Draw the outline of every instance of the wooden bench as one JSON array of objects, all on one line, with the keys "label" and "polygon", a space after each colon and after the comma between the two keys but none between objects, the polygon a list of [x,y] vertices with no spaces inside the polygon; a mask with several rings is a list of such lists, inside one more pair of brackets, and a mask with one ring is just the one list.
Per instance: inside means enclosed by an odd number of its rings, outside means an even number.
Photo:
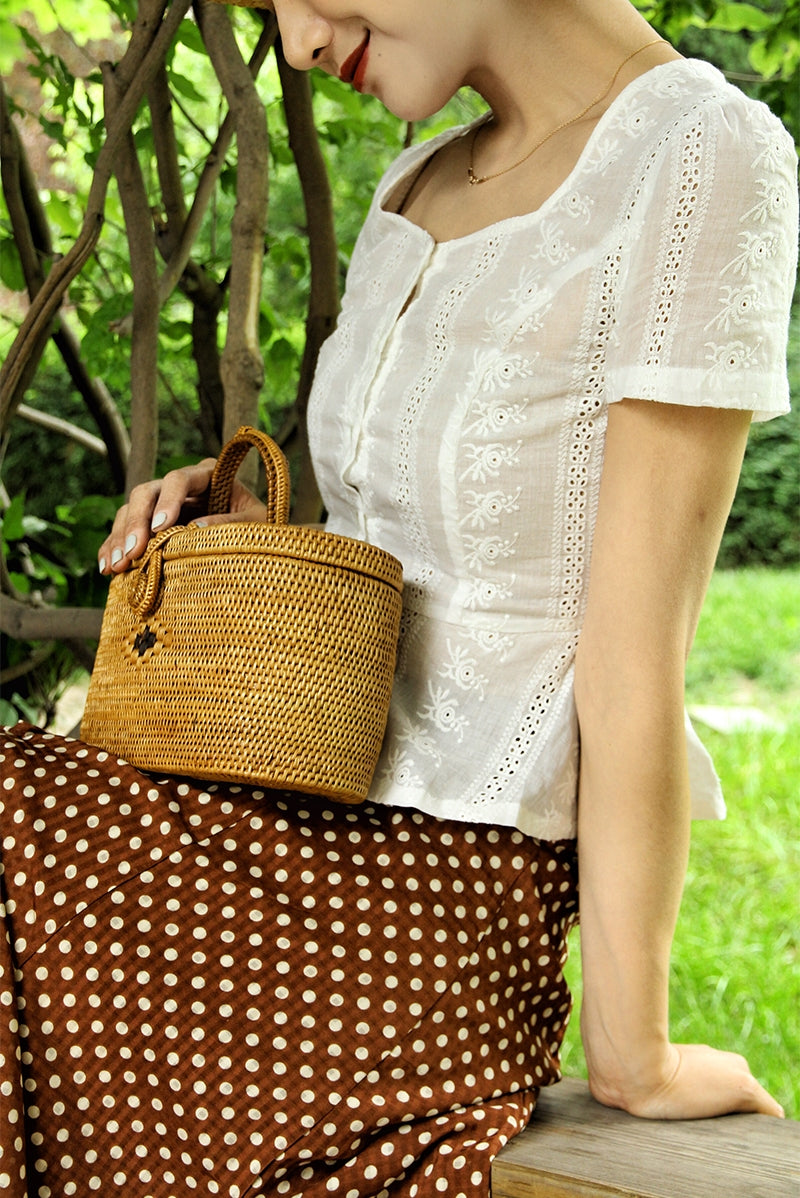
[{"label": "wooden bench", "polygon": [[733,1115],[711,1120],[647,1122],[604,1107],[592,1100],[585,1082],[567,1078],[555,1086],[542,1091],[531,1126],[505,1146],[492,1169],[492,1198],[800,1198],[800,1123],[757,1115]]}]

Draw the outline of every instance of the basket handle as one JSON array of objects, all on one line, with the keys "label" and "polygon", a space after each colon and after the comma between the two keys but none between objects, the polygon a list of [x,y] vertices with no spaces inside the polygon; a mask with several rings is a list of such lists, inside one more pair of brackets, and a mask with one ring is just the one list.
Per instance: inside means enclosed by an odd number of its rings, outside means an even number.
[{"label": "basket handle", "polygon": [[290,487],[288,467],[284,454],[272,438],[251,426],[242,426],[221,450],[211,477],[208,510],[209,514],[224,514],[230,511],[233,482],[240,465],[251,447],[257,448],[266,472],[267,485],[266,500],[267,512],[266,521],[273,524],[287,524],[289,515]]},{"label": "basket handle", "polygon": [[141,618],[149,615],[157,605],[162,574],[163,546],[177,533],[185,531],[183,526],[178,525],[158,533],[148,544],[144,553],[133,565],[131,576],[132,586],[128,593],[128,604]]}]

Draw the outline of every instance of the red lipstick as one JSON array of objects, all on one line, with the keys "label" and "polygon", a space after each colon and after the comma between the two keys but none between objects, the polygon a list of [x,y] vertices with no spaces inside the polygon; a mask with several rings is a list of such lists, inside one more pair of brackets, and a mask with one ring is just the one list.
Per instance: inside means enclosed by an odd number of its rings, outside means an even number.
[{"label": "red lipstick", "polygon": [[340,70],[340,80],[350,84],[358,91],[362,91],[368,62],[368,50],[370,35],[369,30],[362,41],[343,63]]}]

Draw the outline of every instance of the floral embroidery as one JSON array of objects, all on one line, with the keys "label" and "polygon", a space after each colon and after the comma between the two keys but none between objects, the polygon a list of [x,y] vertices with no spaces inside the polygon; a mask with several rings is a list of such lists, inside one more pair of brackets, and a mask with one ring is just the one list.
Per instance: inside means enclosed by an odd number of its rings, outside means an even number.
[{"label": "floral embroidery", "polygon": [[462,689],[475,691],[482,699],[489,680],[478,673],[476,659],[469,652],[465,646],[455,645],[448,638],[446,645],[449,658],[442,667],[440,674],[445,677],[451,679]]},{"label": "floral embroidery", "polygon": [[477,401],[474,406],[473,410],[475,414],[473,421],[465,426],[465,432],[480,435],[489,435],[499,432],[509,423],[518,425],[523,423],[525,419],[526,399],[515,403],[506,401],[500,396],[493,396],[488,399]]},{"label": "floral embroidery", "polygon": [[518,440],[512,444],[493,443],[483,444],[467,443],[464,448],[468,464],[460,475],[460,479],[484,483],[499,476],[502,470],[516,465],[523,442]]},{"label": "floral embroidery", "polygon": [[761,180],[759,188],[759,201],[742,217],[742,221],[750,219],[761,224],[766,224],[782,216],[783,211],[788,205],[788,196],[785,188],[771,185],[765,180]]},{"label": "floral embroidery", "polygon": [[721,290],[720,311],[707,323],[706,328],[718,327],[723,333],[729,333],[733,327],[744,325],[752,316],[754,312],[759,306],[761,294],[758,288],[753,284],[747,284],[740,287],[724,286]]},{"label": "floral embroidery", "polygon": [[774,257],[780,247],[780,242],[776,233],[763,234],[756,232],[746,231],[743,236],[739,246],[741,251],[721,272],[722,276],[726,275],[729,271],[739,275],[746,276],[752,271],[757,269],[770,259]]},{"label": "floral embroidery", "polygon": [[465,503],[472,509],[462,519],[461,523],[470,527],[476,527],[482,530],[488,526],[498,524],[502,515],[514,512],[519,510],[519,498],[521,494],[521,486],[512,494],[506,494],[498,490],[485,493],[481,493],[474,491],[467,491],[464,496]]},{"label": "floral embroidery", "polygon": [[508,390],[520,379],[531,378],[535,359],[527,358],[519,354],[498,355],[495,350],[485,350],[476,353],[470,384],[470,389],[494,393],[498,388],[502,391]]},{"label": "floral embroidery", "polygon": [[497,580],[482,579],[477,577],[469,580],[465,601],[465,607],[469,610],[480,610],[489,608],[493,603],[497,603],[510,598],[512,593],[513,577],[508,583],[502,583]]},{"label": "floral embroidery", "polygon": [[397,786],[407,788],[417,788],[422,786],[422,779],[415,773],[413,760],[407,751],[396,746],[387,755],[386,764],[383,775],[386,780]]},{"label": "floral embroidery", "polygon": [[439,731],[455,734],[460,741],[468,724],[467,717],[459,712],[459,703],[449,689],[435,685],[429,679],[427,687],[430,701],[427,705],[422,706],[420,714],[422,719],[433,722]]},{"label": "floral embroidery", "polygon": [[707,358],[712,364],[707,372],[711,376],[728,376],[751,367],[759,360],[760,339],[755,345],[749,345],[741,341],[735,341],[720,345],[709,344]]},{"label": "floral embroidery", "polygon": [[539,245],[533,249],[533,254],[538,257],[542,257],[551,265],[558,265],[568,260],[574,251],[573,247],[566,241],[561,226],[553,220],[543,221],[542,235]]},{"label": "floral embroidery", "polygon": [[586,222],[590,219],[593,206],[593,201],[590,197],[576,191],[572,191],[564,200],[562,205],[565,212],[571,217]]},{"label": "floral embroidery", "polygon": [[498,661],[505,662],[514,646],[515,642],[514,638],[501,632],[495,628],[489,629],[473,628],[466,632],[466,637],[476,644],[486,653],[494,655]]},{"label": "floral embroidery", "polygon": [[391,750],[392,742],[398,746],[408,746],[404,752],[407,760],[411,760],[411,750],[430,758],[435,765],[441,765],[443,758],[438,738],[430,732],[423,731],[418,720],[411,720],[407,714],[401,711],[398,715],[396,721],[396,726],[392,728],[391,741],[387,741],[387,749]]},{"label": "floral embroidery", "polygon": [[514,533],[514,537],[505,539],[499,536],[489,536],[481,538],[468,535],[464,535],[465,560],[470,569],[479,570],[481,567],[494,564],[500,560],[513,555],[516,551],[515,547],[518,540],[518,534]]}]

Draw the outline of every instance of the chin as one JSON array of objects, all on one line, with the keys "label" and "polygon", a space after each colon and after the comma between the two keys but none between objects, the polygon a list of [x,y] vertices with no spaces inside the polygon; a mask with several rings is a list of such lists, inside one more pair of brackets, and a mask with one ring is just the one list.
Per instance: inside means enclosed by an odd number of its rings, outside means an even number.
[{"label": "chin", "polygon": [[447,96],[443,98],[425,100],[421,99],[413,99],[407,95],[401,97],[385,96],[376,91],[376,96],[387,109],[395,116],[401,120],[408,122],[418,122],[433,116],[443,108],[451,97]]},{"label": "chin", "polygon": [[425,120],[439,112],[458,90],[458,85],[451,87],[438,76],[430,75],[426,72],[416,72],[414,76],[410,76],[403,86],[398,86],[397,79],[386,79],[386,86],[382,88],[380,78],[376,80],[376,86],[373,93],[390,112],[403,121],[414,122]]}]

